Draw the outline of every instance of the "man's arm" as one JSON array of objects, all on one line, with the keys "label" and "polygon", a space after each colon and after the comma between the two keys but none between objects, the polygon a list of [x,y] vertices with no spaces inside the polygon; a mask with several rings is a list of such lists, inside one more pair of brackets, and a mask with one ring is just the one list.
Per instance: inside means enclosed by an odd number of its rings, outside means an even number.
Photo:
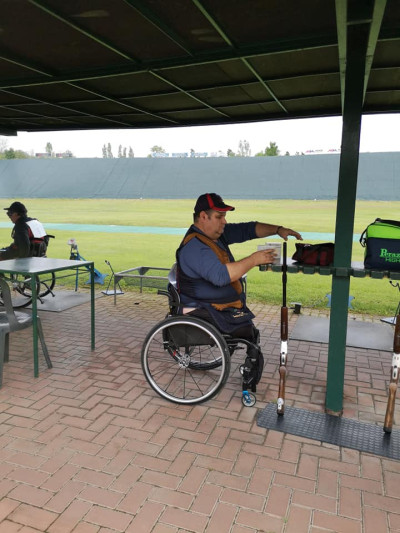
[{"label": "man's arm", "polygon": [[277,235],[286,241],[290,235],[299,240],[303,240],[302,239],[301,235],[297,232],[289,228],[282,226],[278,226],[274,224],[269,224],[258,222],[257,221],[255,231],[256,229],[256,234],[258,238],[269,237],[267,236]]},{"label": "man's arm", "polygon": [[180,266],[187,275],[194,278],[203,278],[218,287],[227,285],[231,282],[239,279],[252,268],[258,265],[263,264],[272,263],[274,259],[274,251],[270,249],[258,251],[243,259],[225,264],[221,263],[216,254],[212,251],[210,247],[202,243],[197,239],[193,239],[184,246],[179,255]]},{"label": "man's arm", "polygon": [[[269,249],[255,252],[249,256],[239,261],[229,263],[226,265],[231,281],[235,281],[239,279],[250,270],[256,266],[273,263],[275,254],[273,250]],[[301,234],[289,228],[284,227],[271,224],[256,222],[255,231],[257,238],[262,238],[274,235],[277,235],[286,241],[290,235],[299,240],[302,240]]]},{"label": "man's arm", "polygon": [[8,249],[10,257],[6,258],[20,258],[29,257],[30,249],[30,242],[29,238],[28,227],[25,223],[21,223],[21,221],[17,221],[14,227],[13,235],[14,241]]},{"label": "man's arm", "polygon": [[235,281],[239,279],[250,270],[256,266],[260,265],[273,263],[275,257],[275,253],[273,249],[269,249],[267,250],[261,250],[257,251],[250,255],[238,261],[228,263],[225,265],[228,271],[229,276],[231,281]]}]

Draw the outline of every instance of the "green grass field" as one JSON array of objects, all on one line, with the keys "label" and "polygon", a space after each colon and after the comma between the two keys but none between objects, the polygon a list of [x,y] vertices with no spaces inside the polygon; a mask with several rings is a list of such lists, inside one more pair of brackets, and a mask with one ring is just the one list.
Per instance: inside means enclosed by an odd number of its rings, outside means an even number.
[{"label": "green grass field", "polygon": [[[29,210],[29,215],[38,218],[43,224],[52,223],[102,224],[173,227],[187,228],[191,223],[194,200],[163,200],[63,199],[22,199]],[[70,248],[67,244],[68,239],[75,238],[82,256],[89,260],[94,260],[96,268],[103,273],[111,272],[104,261],[109,260],[115,272],[139,266],[170,267],[175,259],[175,251],[181,240],[181,235],[164,235],[70,231],[47,230],[57,238],[51,241],[48,256],[62,258],[69,258]],[[235,206],[236,210],[228,215],[228,220],[234,222],[256,220],[287,226],[302,232],[335,232],[336,201],[269,200],[251,201],[225,198],[227,202]],[[355,312],[384,316],[392,316],[399,302],[399,291],[391,286],[388,280],[352,279],[350,293],[354,296],[353,305]],[[327,306],[326,294],[331,293],[331,278],[317,275],[311,276],[296,274],[288,277],[288,302],[299,301],[305,307],[323,308]],[[248,275],[248,292],[249,302],[259,301],[279,305],[281,301],[281,276],[253,269]],[[377,218],[399,219],[400,202],[375,202],[359,201],[356,207],[354,233],[361,233],[367,225]],[[232,246],[235,257],[239,259],[255,251],[259,240]],[[353,260],[362,262],[364,250],[359,243],[353,243]],[[7,245],[11,242],[9,229],[0,228],[0,245]],[[288,255],[293,255],[295,240],[289,240]],[[9,205],[10,199],[4,199],[4,206]]]}]

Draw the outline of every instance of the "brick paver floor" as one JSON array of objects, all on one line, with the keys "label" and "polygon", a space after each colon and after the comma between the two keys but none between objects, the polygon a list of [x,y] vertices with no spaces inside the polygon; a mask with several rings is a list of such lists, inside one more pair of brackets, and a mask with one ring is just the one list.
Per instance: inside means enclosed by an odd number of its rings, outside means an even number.
[{"label": "brick paver floor", "polygon": [[[113,306],[113,298],[104,296],[96,300],[97,338],[96,351],[90,352],[89,304],[85,304],[59,313],[41,312],[45,335],[54,367],[48,370],[41,358],[40,377],[33,379],[31,330],[27,330],[11,335],[10,362],[5,365],[3,386],[0,390],[0,533],[103,533],[120,532],[143,533],[239,533],[302,532],[375,533],[400,531],[400,462],[258,427],[256,421],[257,409],[276,399],[278,382],[279,326],[279,307],[258,305],[253,306],[261,332],[265,361],[264,375],[258,389],[256,407],[243,408],[240,398],[240,376],[232,374],[223,390],[207,403],[190,407],[168,403],[150,389],[143,376],[140,364],[140,350],[145,334],[165,315],[166,303],[161,295],[125,293]],[[347,355],[344,416],[382,425],[391,359],[391,353],[349,348]],[[289,350],[288,405],[324,412],[327,345],[292,341]],[[290,314],[290,330],[298,316]]]}]

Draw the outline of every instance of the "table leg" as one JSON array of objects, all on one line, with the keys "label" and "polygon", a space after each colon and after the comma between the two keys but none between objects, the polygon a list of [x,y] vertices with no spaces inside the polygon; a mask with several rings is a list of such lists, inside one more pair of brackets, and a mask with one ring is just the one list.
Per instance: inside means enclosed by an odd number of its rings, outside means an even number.
[{"label": "table leg", "polygon": [[34,377],[39,377],[38,348],[38,340],[37,317],[37,278],[35,274],[31,274],[31,279],[32,304],[32,315],[33,337],[33,345],[34,367]]},{"label": "table leg", "polygon": [[94,281],[95,277],[94,268],[94,264],[93,262],[90,266],[90,277],[91,285],[90,283],[91,303],[91,349],[94,350],[95,348],[95,298]]}]

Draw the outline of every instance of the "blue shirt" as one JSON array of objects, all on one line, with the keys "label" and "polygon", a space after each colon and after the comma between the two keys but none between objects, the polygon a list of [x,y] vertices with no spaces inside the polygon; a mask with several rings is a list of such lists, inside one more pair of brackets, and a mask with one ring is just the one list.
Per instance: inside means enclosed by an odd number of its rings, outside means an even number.
[{"label": "blue shirt", "polygon": [[[231,281],[226,265],[222,263],[212,249],[198,239],[194,238],[187,243],[179,252],[179,264],[184,273],[194,280],[198,280],[198,283],[195,282],[197,296],[200,300],[217,301],[221,298],[228,296],[232,293],[237,300],[237,295],[231,285]],[[257,238],[256,231],[256,222],[244,222],[246,223],[226,224],[223,235],[215,243],[228,253],[231,262],[235,260],[228,247],[230,244],[243,242]],[[181,299],[183,304],[190,304],[195,305],[191,298],[186,297],[181,292]],[[191,229],[199,233],[203,233],[196,227],[192,225]]]}]

